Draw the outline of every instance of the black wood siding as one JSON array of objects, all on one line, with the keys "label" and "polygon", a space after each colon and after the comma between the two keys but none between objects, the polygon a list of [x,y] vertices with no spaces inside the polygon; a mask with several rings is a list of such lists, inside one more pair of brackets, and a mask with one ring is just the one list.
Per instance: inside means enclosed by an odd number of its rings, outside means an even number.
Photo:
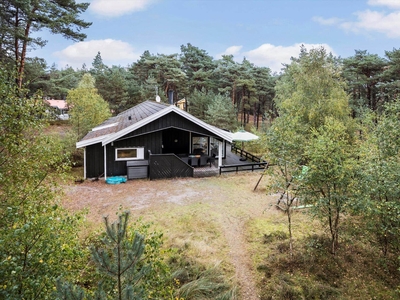
[{"label": "black wood siding", "polygon": [[[144,159],[149,160],[148,151],[154,154],[173,153],[189,153],[190,131],[194,137],[196,135],[215,136],[214,134],[198,125],[175,113],[172,112],[126,135],[106,146],[106,152],[107,176],[116,176],[127,175],[126,161],[115,161],[115,148],[138,147],[144,147]],[[86,176],[89,178],[98,177],[104,173],[104,149],[100,143],[86,147]]]},{"label": "black wood siding", "polygon": [[107,147],[107,176],[119,176],[127,174],[126,161],[115,161],[115,149],[118,148],[141,147],[144,147],[144,159],[148,160],[148,149],[153,153],[161,153],[162,149],[162,132],[154,132],[149,134],[116,141],[112,143],[114,145],[108,144]]},{"label": "black wood siding", "polygon": [[[107,176],[119,176],[127,174],[126,161],[115,161],[115,148],[140,147],[144,147],[144,159],[148,160],[148,149],[153,153],[162,153],[162,131],[149,134],[116,141],[106,146],[107,168]],[[98,144],[92,145],[86,147],[86,178],[92,178],[97,177],[104,174],[104,148],[99,142]]]},{"label": "black wood siding", "polygon": [[175,128],[191,132],[209,136],[214,136],[214,134],[200,126],[175,113],[176,112],[172,112],[140,128],[126,135],[125,138],[131,136],[135,136],[152,132],[157,131],[164,130],[170,128]]},{"label": "black wood siding", "polygon": [[100,142],[99,144],[91,145],[86,147],[86,177],[88,178],[92,178],[101,176],[104,172],[104,150]]}]

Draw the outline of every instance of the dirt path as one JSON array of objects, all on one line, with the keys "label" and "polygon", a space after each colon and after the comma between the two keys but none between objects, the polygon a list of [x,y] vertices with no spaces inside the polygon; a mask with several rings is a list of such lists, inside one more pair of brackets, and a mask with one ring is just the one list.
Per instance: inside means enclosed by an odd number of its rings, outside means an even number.
[{"label": "dirt path", "polygon": [[240,299],[252,300],[259,299],[256,286],[251,258],[247,248],[246,235],[246,223],[254,217],[262,217],[264,209],[275,199],[266,196],[261,183],[255,192],[253,190],[260,176],[260,173],[243,173],[241,174],[231,174],[218,177],[150,181],[146,180],[135,180],[119,185],[106,185],[104,181],[92,182],[88,181],[84,183],[66,187],[66,199],[65,204],[69,209],[76,210],[86,208],[90,210],[88,217],[92,222],[101,222],[102,216],[107,215],[114,215],[119,206],[130,209],[133,215],[142,216],[146,214],[162,214],[162,208],[169,207],[170,208],[194,205],[199,203],[206,204],[215,218],[212,220],[220,230],[229,248],[229,262],[235,269],[236,281],[240,288]]},{"label": "dirt path", "polygon": [[255,280],[253,274],[251,262],[246,246],[245,239],[243,235],[244,225],[243,221],[236,219],[233,220],[228,217],[223,222],[224,225],[222,226],[226,240],[227,240],[230,250],[230,256],[231,262],[235,269],[236,280],[240,288],[241,299],[255,300],[260,298],[257,295],[257,290]]}]

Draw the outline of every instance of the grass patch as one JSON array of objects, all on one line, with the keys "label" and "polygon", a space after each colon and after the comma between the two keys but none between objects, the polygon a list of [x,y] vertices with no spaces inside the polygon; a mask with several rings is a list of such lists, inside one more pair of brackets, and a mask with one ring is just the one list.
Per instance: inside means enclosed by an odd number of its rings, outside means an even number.
[{"label": "grass patch", "polygon": [[367,239],[351,231],[342,233],[339,253],[335,257],[329,253],[330,240],[317,223],[303,212],[295,212],[293,219],[296,227],[293,231],[294,239],[294,257],[290,258],[289,249],[287,223],[283,212],[272,219],[255,219],[248,223],[248,232],[250,239],[254,265],[257,272],[258,285],[261,292],[261,299],[267,300],[272,299],[398,299],[400,295],[396,289],[399,285],[399,265],[396,257],[383,259],[380,253],[369,243]]},{"label": "grass patch", "polygon": [[[94,219],[90,211],[96,215],[113,214],[116,202],[130,206],[133,220],[141,216],[144,222],[150,222],[154,228],[164,234],[164,246],[167,261],[176,279],[175,288],[179,296],[186,295],[185,299],[228,299],[243,298],[239,287],[244,284],[237,279],[232,258],[250,258],[253,268],[248,271],[255,273],[260,299],[399,299],[398,289],[400,282],[398,257],[383,258],[380,251],[363,231],[360,222],[355,224],[343,217],[338,254],[333,257],[329,252],[329,237],[317,221],[311,219],[306,210],[294,210],[293,215],[293,259],[289,254],[289,244],[286,214],[274,206],[279,196],[266,194],[261,188],[253,191],[260,174],[246,173],[225,175],[213,178],[165,180],[156,181],[138,180],[117,187],[98,182],[90,182],[74,186],[77,191],[75,200],[71,199],[71,207],[76,209],[83,206],[72,205],[82,200],[89,205],[89,216],[94,229],[95,220],[101,223],[101,217]],[[243,243],[232,243],[240,233]],[[232,255],[232,246],[241,248]],[[265,183],[264,178],[260,186]]]},{"label": "grass patch", "polygon": [[182,206],[178,209],[168,210],[164,210],[162,221],[158,220],[154,225],[158,228],[166,228],[165,233],[164,248],[168,250],[166,259],[171,271],[171,280],[173,280],[175,287],[175,294],[178,299],[182,298],[186,300],[195,299],[209,299],[232,300],[237,299],[237,288],[235,284],[231,279],[233,275],[233,269],[227,262],[227,256],[228,250],[217,225],[213,220],[212,211],[209,205],[204,203],[197,203],[187,206]]}]

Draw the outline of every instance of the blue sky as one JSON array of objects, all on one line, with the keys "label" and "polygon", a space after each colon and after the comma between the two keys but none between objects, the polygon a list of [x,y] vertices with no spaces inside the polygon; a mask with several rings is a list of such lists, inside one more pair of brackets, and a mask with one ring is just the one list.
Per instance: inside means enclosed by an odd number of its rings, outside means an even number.
[{"label": "blue sky", "polygon": [[254,65],[269,67],[274,72],[279,72],[283,63],[290,63],[290,57],[297,57],[302,43],[309,49],[322,45],[336,56],[347,57],[354,55],[355,50],[366,50],[370,53],[384,57],[386,51],[399,48],[400,36],[400,0],[168,0],[96,0],[82,1],[78,2],[90,2],[89,8],[81,17],[86,21],[93,22],[92,26],[84,31],[88,38],[83,42],[74,42],[44,31],[40,32],[41,37],[49,41],[45,47],[31,52],[28,56],[36,56],[44,58],[50,67],[54,62],[57,68],[64,68],[68,65],[80,69],[84,63],[90,68],[96,53],[100,51],[104,64],[127,66],[138,60],[141,54],[147,49],[153,54],[167,54],[180,53],[180,46],[189,43],[203,50],[216,59],[220,58],[222,54],[233,54],[236,61],[241,62],[245,56]]}]

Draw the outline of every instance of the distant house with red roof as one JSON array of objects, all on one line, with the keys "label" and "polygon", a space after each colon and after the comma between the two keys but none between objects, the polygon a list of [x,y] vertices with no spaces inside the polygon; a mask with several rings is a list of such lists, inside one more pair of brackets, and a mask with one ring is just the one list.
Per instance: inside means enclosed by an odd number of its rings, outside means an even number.
[{"label": "distant house with red roof", "polygon": [[59,100],[49,99],[51,100],[45,99],[44,102],[52,108],[54,113],[55,113],[56,117],[62,120],[66,120],[69,119],[68,111],[69,109],[67,102],[64,100]]}]

